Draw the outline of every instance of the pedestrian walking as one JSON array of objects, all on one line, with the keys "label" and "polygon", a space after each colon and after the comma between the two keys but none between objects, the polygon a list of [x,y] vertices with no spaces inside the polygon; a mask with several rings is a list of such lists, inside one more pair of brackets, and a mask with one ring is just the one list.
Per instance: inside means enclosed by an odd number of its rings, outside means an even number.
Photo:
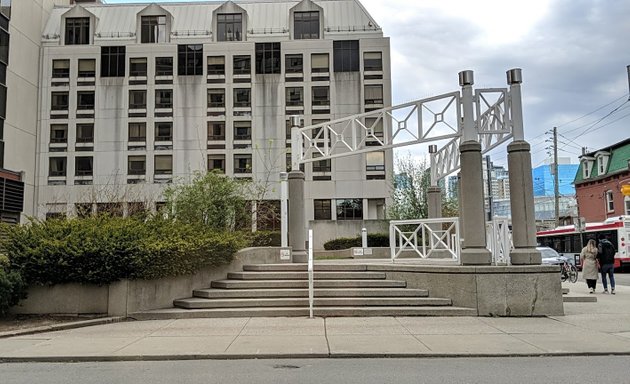
[{"label": "pedestrian walking", "polygon": [[594,239],[590,239],[587,244],[582,250],[580,256],[580,263],[582,267],[582,274],[592,295],[595,291],[598,278],[599,274],[599,262],[597,258],[598,254],[598,248],[596,243]]},{"label": "pedestrian walking", "polygon": [[608,293],[607,276],[610,280],[611,290],[611,294],[615,294],[614,264],[614,262],[616,251],[613,244],[606,238],[602,236],[598,245],[598,254],[597,258],[599,259],[602,282],[604,289],[603,293]]}]

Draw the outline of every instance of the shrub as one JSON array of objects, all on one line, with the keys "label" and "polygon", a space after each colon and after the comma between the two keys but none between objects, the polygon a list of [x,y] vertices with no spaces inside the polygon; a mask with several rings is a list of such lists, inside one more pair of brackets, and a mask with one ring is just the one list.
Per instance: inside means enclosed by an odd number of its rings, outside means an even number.
[{"label": "shrub", "polygon": [[6,271],[5,268],[0,265],[0,316],[6,315],[10,307],[15,305],[22,299],[26,298],[27,286],[24,282],[19,273],[15,271]]},{"label": "shrub", "polygon": [[[361,247],[362,243],[361,235],[353,238],[339,238],[328,241],[324,245],[324,250],[338,250],[349,249],[355,247]],[[368,235],[368,247],[389,247],[389,234],[383,233],[372,233]]]},{"label": "shrub", "polygon": [[248,239],[249,247],[277,247],[281,246],[281,232],[262,231],[258,231],[253,233],[249,233],[244,236]]},{"label": "shrub", "polygon": [[202,267],[224,264],[230,262],[234,253],[246,244],[236,233],[214,232],[199,225],[183,223],[157,217],[144,221],[137,218],[120,218],[104,216],[83,219],[34,221],[27,225],[3,228],[7,238],[3,244],[13,270],[19,271],[26,282],[30,284],[50,285],[64,283],[106,284],[122,279],[152,279],[193,273]]}]

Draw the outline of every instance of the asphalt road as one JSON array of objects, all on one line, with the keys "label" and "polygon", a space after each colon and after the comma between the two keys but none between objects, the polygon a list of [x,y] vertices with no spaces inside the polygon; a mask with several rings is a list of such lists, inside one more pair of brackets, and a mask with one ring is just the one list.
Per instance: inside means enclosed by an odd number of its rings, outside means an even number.
[{"label": "asphalt road", "polygon": [[262,360],[135,362],[103,363],[72,363],[60,364],[38,363],[10,363],[0,364],[0,377],[3,384],[29,383],[48,384],[72,384],[131,383],[172,384],[223,383],[236,384],[267,383],[273,384],[292,383],[360,384],[385,383],[430,383],[539,384],[569,383],[574,384],[612,383],[619,384],[629,383],[628,375],[630,358],[626,356],[600,356],[596,357],[485,358],[415,359],[322,359],[300,360]]},{"label": "asphalt road", "polygon": [[630,286],[630,273],[626,272],[627,273],[615,273],[615,279],[616,285]]}]

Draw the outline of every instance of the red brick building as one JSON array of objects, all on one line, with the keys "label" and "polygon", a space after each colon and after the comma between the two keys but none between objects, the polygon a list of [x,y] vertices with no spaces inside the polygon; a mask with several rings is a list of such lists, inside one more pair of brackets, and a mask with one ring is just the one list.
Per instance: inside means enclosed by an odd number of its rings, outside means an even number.
[{"label": "red brick building", "polygon": [[596,222],[603,221],[610,217],[625,215],[630,215],[630,197],[622,195],[621,189],[623,185],[630,185],[630,138],[611,146],[603,148],[591,153],[585,154],[580,157],[580,164],[574,181],[579,212],[579,216],[584,217],[587,222]]}]

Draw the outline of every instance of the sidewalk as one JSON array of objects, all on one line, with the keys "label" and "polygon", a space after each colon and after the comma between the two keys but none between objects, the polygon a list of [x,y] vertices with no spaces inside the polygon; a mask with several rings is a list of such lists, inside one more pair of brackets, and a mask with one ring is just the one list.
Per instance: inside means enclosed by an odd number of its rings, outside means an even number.
[{"label": "sidewalk", "polygon": [[[354,357],[430,357],[463,356],[469,357],[614,354],[630,355],[630,287],[618,286],[616,296],[597,293],[598,303],[565,303],[565,316],[542,318],[426,317],[328,318],[246,318],[174,320],[115,323],[11,337],[0,339],[0,361],[112,361],[137,360],[218,359],[273,358]],[[566,284],[573,294],[588,295],[585,282]]]}]

